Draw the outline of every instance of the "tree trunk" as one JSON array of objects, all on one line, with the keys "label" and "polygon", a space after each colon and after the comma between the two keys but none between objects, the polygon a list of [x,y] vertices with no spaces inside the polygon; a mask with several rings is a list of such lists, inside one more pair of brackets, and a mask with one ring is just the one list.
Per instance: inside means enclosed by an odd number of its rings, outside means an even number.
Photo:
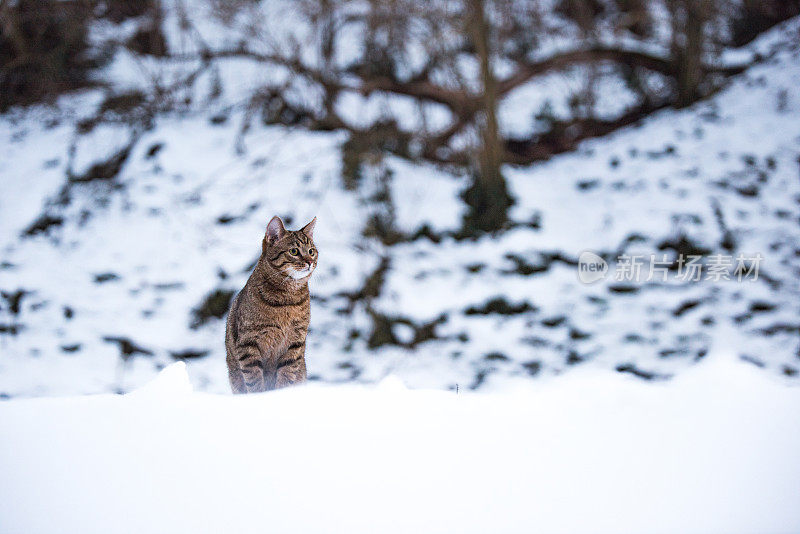
[{"label": "tree trunk", "polygon": [[703,0],[675,0],[672,15],[672,59],[675,71],[676,93],[676,107],[684,107],[690,105],[702,96],[701,89],[704,73],[702,68],[705,45],[704,39],[705,23],[708,16],[707,9],[711,7]]},{"label": "tree trunk", "polygon": [[501,230],[507,224],[507,211],[513,202],[508,193],[506,182],[501,172],[502,156],[502,148],[497,118],[497,83],[492,70],[489,32],[490,28],[486,18],[483,0],[469,0],[469,24],[475,50],[479,60],[482,89],[480,101],[481,110],[478,116],[478,125],[480,132],[480,145],[477,152],[477,169],[473,176],[472,184],[464,193],[463,197],[469,208],[464,220],[464,233],[470,235]]}]

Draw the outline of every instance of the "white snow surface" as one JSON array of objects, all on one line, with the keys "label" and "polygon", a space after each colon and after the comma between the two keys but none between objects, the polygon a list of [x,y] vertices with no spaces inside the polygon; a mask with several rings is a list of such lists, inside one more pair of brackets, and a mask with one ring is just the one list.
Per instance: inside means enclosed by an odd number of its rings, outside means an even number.
[{"label": "white snow surface", "polygon": [[0,529],[4,534],[241,533],[502,533],[509,532],[676,533],[787,533],[800,531],[800,419],[797,414],[800,392],[730,356],[715,355],[669,382],[654,384],[619,375],[576,371],[557,380],[521,383],[500,394],[408,390],[393,376],[374,386],[307,386],[246,397],[193,393],[182,361],[164,369],[156,380],[132,394],[13,400],[0,403]]}]

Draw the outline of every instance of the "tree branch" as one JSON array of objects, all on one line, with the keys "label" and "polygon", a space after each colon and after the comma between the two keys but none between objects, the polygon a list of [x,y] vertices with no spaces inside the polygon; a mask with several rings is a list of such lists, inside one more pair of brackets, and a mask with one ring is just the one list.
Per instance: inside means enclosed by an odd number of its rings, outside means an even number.
[{"label": "tree branch", "polygon": [[645,102],[629,110],[618,118],[610,120],[596,119],[577,119],[566,121],[555,121],[549,131],[526,139],[504,139],[505,148],[504,161],[511,164],[524,165],[539,161],[546,160],[555,155],[577,149],[578,144],[587,139],[604,136],[612,132],[630,125],[655,112],[673,105],[675,99],[668,99],[655,103]]},{"label": "tree branch", "polygon": [[[498,88],[501,94],[505,94],[535,77],[554,70],[560,70],[577,64],[604,61],[610,61],[630,67],[638,67],[669,76],[674,76],[675,68],[671,60],[643,52],[618,48],[600,46],[587,49],[568,51],[537,62],[529,62],[519,61],[517,72],[498,83]],[[725,75],[731,75],[740,73],[746,69],[747,65],[723,67],[704,65],[704,73],[717,73]]]}]

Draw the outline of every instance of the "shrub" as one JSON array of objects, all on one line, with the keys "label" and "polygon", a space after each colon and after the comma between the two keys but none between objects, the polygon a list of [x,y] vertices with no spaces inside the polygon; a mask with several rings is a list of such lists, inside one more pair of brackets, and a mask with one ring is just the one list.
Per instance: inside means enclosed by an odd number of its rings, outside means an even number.
[{"label": "shrub", "polygon": [[90,53],[87,32],[92,16],[92,5],[88,2],[72,2],[49,0],[20,0],[15,3],[8,3],[0,7],[0,113],[15,105],[26,105],[49,99],[65,91],[76,89],[89,84],[88,72],[98,66],[98,61]]}]

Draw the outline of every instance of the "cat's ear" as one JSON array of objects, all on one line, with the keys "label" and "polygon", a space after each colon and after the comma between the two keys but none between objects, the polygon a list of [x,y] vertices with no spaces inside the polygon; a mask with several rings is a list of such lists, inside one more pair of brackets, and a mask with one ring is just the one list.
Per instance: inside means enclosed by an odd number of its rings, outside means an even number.
[{"label": "cat's ear", "polygon": [[315,216],[307,225],[303,227],[301,231],[307,235],[308,237],[313,238],[313,233],[317,218]]},{"label": "cat's ear", "polygon": [[282,238],[286,233],[286,231],[282,221],[279,216],[274,216],[270,221],[267,226],[266,239],[269,243],[273,244]]}]

